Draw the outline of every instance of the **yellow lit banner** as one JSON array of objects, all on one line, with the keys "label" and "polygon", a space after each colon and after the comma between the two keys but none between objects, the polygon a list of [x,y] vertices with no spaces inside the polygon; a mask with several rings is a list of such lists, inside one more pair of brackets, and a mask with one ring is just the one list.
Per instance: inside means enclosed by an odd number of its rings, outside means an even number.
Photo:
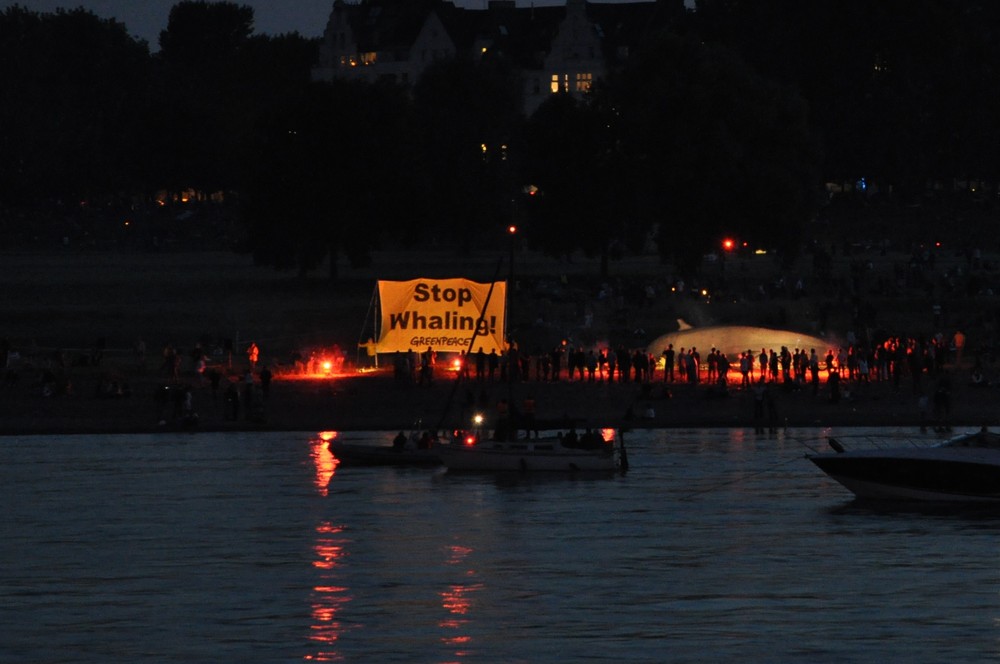
[{"label": "yellow lit banner", "polygon": [[[425,351],[429,347],[436,351],[453,352],[477,352],[481,347],[486,354],[495,349],[499,354],[503,348],[506,282],[494,282],[492,294],[489,283],[479,283],[464,279],[420,279],[405,281],[378,281],[381,310],[381,333],[377,344],[379,353],[413,350],[417,352]],[[472,341],[478,325],[478,333]]]}]

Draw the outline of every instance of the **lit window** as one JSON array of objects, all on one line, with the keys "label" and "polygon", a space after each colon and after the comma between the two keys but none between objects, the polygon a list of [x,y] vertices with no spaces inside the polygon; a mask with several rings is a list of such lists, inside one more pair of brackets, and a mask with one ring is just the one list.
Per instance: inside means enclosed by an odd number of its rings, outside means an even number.
[{"label": "lit window", "polygon": [[565,74],[561,75],[557,74],[553,74],[552,77],[550,87],[552,93],[565,92],[569,92],[569,75]]},{"label": "lit window", "polygon": [[592,73],[576,73],[575,91],[580,92],[587,92],[591,89],[592,83]]},{"label": "lit window", "polygon": [[362,64],[367,65],[371,65],[375,64],[377,57],[376,52],[367,52],[361,54],[361,60]]}]

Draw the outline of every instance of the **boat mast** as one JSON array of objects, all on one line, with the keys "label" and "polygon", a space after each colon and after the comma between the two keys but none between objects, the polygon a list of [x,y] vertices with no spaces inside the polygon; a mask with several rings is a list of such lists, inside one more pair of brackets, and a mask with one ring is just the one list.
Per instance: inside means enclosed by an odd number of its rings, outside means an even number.
[{"label": "boat mast", "polygon": [[514,343],[509,335],[510,325],[510,305],[513,297],[512,292],[514,288],[514,264],[515,242],[517,227],[512,222],[507,229],[509,240],[509,262],[508,281],[506,291],[506,297],[504,321],[504,335],[507,342],[507,385],[508,389],[507,410],[507,422],[504,437],[507,441],[517,440],[517,423],[514,416],[515,410],[513,398],[513,388],[515,368],[512,364],[512,351]]},{"label": "boat mast", "polygon": [[[475,341],[480,334],[481,325],[490,302],[493,295],[494,289],[502,267],[503,259],[501,255],[491,280],[489,288],[472,335],[469,341],[469,349],[465,355],[465,362],[468,363],[471,359]],[[446,402],[440,419],[437,424],[436,431],[442,431],[445,422],[449,414],[455,395],[460,384],[463,382],[466,372],[460,370],[459,374],[453,384],[452,390]]]}]

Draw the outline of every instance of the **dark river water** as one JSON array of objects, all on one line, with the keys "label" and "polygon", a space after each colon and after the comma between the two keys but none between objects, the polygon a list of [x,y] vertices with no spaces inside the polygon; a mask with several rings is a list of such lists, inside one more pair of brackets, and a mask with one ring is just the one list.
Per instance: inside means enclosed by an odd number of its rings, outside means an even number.
[{"label": "dark river water", "polygon": [[[587,478],[456,475],[434,469],[338,468],[315,433],[209,434],[0,438],[0,483],[3,505],[0,544],[0,662],[392,662],[548,662],[557,661],[704,662],[988,661],[1000,659],[1000,513],[872,509],[858,504],[802,456],[828,431],[798,431],[759,437],[743,430],[678,430],[629,433],[630,471],[624,476]],[[838,434],[887,433],[853,430]]]}]

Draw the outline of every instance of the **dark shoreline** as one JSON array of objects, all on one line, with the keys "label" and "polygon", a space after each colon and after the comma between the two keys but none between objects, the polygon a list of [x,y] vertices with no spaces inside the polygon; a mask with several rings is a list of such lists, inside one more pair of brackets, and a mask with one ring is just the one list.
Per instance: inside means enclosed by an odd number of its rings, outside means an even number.
[{"label": "dark shoreline", "polygon": [[[238,420],[227,419],[222,387],[214,396],[210,387],[192,377],[179,381],[192,387],[194,407],[199,416],[196,425],[185,425],[174,413],[173,404],[158,402],[152,397],[165,380],[151,373],[129,377],[130,397],[102,398],[96,396],[97,375],[74,375],[74,393],[45,397],[34,386],[6,384],[0,392],[0,435],[141,434],[172,431],[388,431],[458,427],[462,404],[470,398],[477,403],[484,389],[488,415],[499,399],[511,397],[516,405],[529,396],[536,400],[540,428],[623,427],[637,429],[724,428],[754,428],[752,394],[731,386],[724,397],[704,385],[652,383],[647,389],[635,383],[535,382],[515,383],[509,390],[505,384],[470,381],[456,388],[451,374],[428,386],[399,384],[385,371],[314,379],[276,377],[260,418],[246,419],[243,410]],[[809,385],[797,390],[774,383],[770,388],[777,406],[776,428],[857,427],[920,427],[922,417],[912,383],[906,378],[898,388],[887,382],[866,385],[847,383],[848,396],[833,404],[825,384],[814,397]],[[952,407],[947,422],[952,428],[996,426],[1000,423],[1000,389],[970,387],[956,379],[952,394]],[[942,422],[928,412],[924,423],[931,427]],[[453,404],[446,418],[443,413],[450,398]],[[932,386],[925,377],[922,387],[926,392]],[[650,406],[654,417],[644,416]]]}]

